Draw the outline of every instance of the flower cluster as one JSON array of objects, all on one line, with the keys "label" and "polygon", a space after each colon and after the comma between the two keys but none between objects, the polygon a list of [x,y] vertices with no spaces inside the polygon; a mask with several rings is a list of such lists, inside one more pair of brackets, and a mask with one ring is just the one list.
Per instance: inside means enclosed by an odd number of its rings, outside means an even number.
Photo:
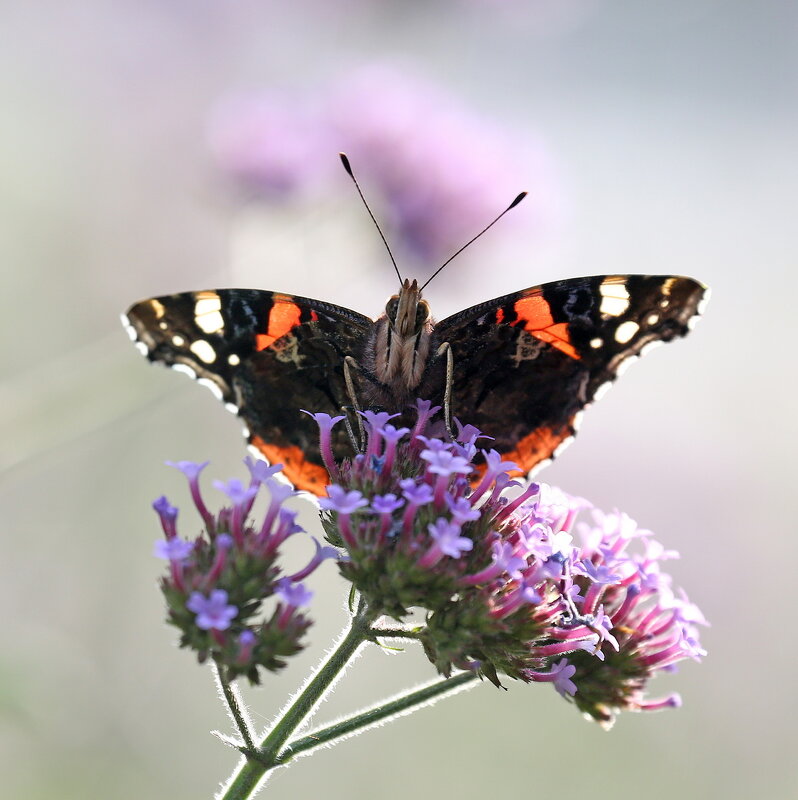
[{"label": "flower cluster", "polygon": [[[283,507],[284,501],[294,494],[291,488],[272,477],[282,466],[269,467],[263,462],[246,459],[250,474],[249,485],[234,478],[227,483],[215,481],[213,485],[227,496],[229,504],[216,514],[209,511],[199,487],[199,475],[208,463],[168,462],[187,476],[194,505],[202,521],[202,533],[193,540],[181,538],[177,531],[178,510],[163,495],[152,504],[160,519],[165,538],[156,542],[154,555],[168,561],[169,571],[160,581],[168,609],[168,621],[181,631],[180,645],[195,650],[201,663],[210,656],[226,667],[229,678],[244,675],[253,683],[259,683],[259,669],[277,671],[286,665],[285,659],[302,649],[301,639],[312,622],[299,610],[309,604],[313,594],[300,583],[326,558],[338,558],[337,550],[316,544],[316,552],[304,569],[288,576],[282,575],[277,563],[280,546],[288,537],[303,530],[295,522],[296,512]],[[263,520],[259,523],[250,518],[256,497],[261,487],[268,489],[269,503]],[[273,595],[278,600],[270,615],[262,612],[263,601]]]},{"label": "flower cluster", "polygon": [[[397,427],[388,413],[363,412],[367,438],[365,450],[349,462],[333,463],[329,432],[344,418],[315,413],[321,434],[321,449],[333,481],[322,504],[328,541],[349,553],[339,564],[340,572],[354,584],[376,616],[387,615],[401,621],[415,608],[427,612],[423,627],[412,629],[440,674],[449,675],[454,668],[474,670],[499,685],[499,673],[524,681],[550,682],[585,713],[604,724],[610,724],[619,709],[651,709],[678,704],[678,697],[647,701],[643,691],[653,674],[687,657],[699,659],[702,653],[695,626],[704,619],[684,595],[671,592],[670,579],[661,569],[663,561],[674,556],[623,514],[601,514],[585,501],[532,482],[525,487],[508,477],[518,467],[492,450],[483,450],[477,467],[479,430],[460,424],[454,441],[435,436],[430,420],[439,409],[418,400],[415,421]],[[576,521],[585,512],[592,513],[592,523]]]},{"label": "flower cluster", "polygon": [[464,107],[442,89],[390,66],[378,65],[356,71],[325,91],[324,96],[313,102],[304,97],[268,93],[230,98],[218,108],[210,127],[210,147],[223,169],[250,192],[271,199],[339,191],[337,151],[347,151],[356,169],[368,177],[369,189],[376,188],[381,217],[394,232],[406,254],[426,264],[445,258],[491,220],[523,187],[531,191],[525,203],[527,222],[544,218],[554,207],[552,170],[542,149],[516,143],[505,132]]}]

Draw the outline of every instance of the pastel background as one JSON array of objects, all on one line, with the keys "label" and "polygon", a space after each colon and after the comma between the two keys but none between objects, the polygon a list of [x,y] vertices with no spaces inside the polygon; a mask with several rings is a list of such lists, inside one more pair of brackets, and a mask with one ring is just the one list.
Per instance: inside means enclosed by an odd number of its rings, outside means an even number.
[{"label": "pastel background", "polygon": [[[390,264],[335,155],[345,145],[407,272],[426,278],[445,256],[525,188],[531,197],[435,280],[426,293],[438,318],[493,296],[564,276],[621,272],[680,273],[703,279],[714,291],[705,319],[688,339],[658,350],[634,367],[585,418],[578,440],[541,477],[608,509],[621,507],[683,555],[671,570],[713,623],[703,636],[710,656],[651,687],[683,694],[682,710],[622,717],[610,734],[586,722],[546,685],[482,687],[284,769],[261,796],[279,798],[528,797],[785,799],[797,796],[794,611],[795,354],[798,7],[790,2],[538,0],[243,2],[41,2],[0,8],[0,337],[0,509],[3,517],[0,562],[0,796],[38,800],[210,797],[237,758],[208,731],[229,728],[208,673],[175,647],[155,585],[160,566],[150,554],[159,529],[149,502],[161,493],[186,506],[182,476],[163,466],[164,459],[211,459],[213,477],[243,476],[241,426],[205,391],[173,372],[148,366],[127,341],[117,315],[136,299],[186,289],[253,286],[318,297],[376,316],[396,284]],[[329,563],[315,575],[313,646],[249,697],[255,717],[265,725],[343,625],[344,586]],[[432,677],[429,664],[413,649],[396,657],[372,652],[355,663],[318,721]],[[290,172],[286,186],[254,174],[223,134],[253,98],[285,113],[268,119]],[[411,165],[400,177],[429,191],[412,237],[384,193],[386,162]],[[381,123],[393,125],[394,145],[374,154]]]}]

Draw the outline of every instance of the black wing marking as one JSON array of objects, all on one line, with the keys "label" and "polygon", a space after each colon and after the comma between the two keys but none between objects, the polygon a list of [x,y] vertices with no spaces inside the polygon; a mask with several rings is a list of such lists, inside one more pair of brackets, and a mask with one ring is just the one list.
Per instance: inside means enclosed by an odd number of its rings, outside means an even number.
[{"label": "black wing marking", "polygon": [[[292,458],[295,483],[301,487],[302,479],[322,464],[318,446],[318,426],[299,409],[335,414],[349,401],[343,377],[343,360],[346,355],[359,355],[373,323],[369,318],[351,310],[312,299],[259,290],[229,289],[183,293],[145,300],[133,305],[126,315],[127,328],[149,359],[190,373],[206,385],[246,421],[251,441],[272,460],[277,454]],[[333,447],[337,456],[350,452],[346,432],[338,427]]]},{"label": "black wing marking", "polygon": [[448,341],[453,349],[454,365],[452,412],[496,437],[494,446],[528,471],[537,464],[553,455],[554,450],[574,434],[578,413],[596,397],[600,388],[617,377],[619,370],[653,343],[664,342],[687,333],[706,295],[706,288],[688,277],[635,275],[586,277],[554,282],[487,301],[443,320],[435,329],[436,343]]}]

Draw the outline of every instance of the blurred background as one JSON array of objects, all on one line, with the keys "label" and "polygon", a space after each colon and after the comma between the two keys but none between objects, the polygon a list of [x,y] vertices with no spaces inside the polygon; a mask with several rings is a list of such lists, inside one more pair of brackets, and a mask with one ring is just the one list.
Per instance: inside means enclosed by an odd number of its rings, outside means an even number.
[{"label": "blurred background", "polygon": [[[248,285],[321,298],[376,316],[396,286],[396,276],[336,154],[345,148],[406,273],[423,278],[525,188],[531,196],[432,283],[425,294],[438,318],[493,296],[549,280],[587,274],[634,272],[690,274],[714,290],[705,319],[688,339],[658,350],[631,370],[585,419],[577,442],[540,477],[605,508],[621,507],[683,556],[671,570],[713,624],[702,636],[710,657],[652,685],[652,693],[681,692],[682,710],[623,716],[609,734],[584,720],[547,685],[478,688],[277,773],[263,796],[340,799],[552,794],[598,798],[795,798],[796,642],[788,627],[797,547],[787,501],[795,480],[795,361],[798,9],[792,2],[535,0],[212,2],[51,2],[6,3],[0,11],[0,207],[1,333],[0,502],[4,527],[0,560],[0,769],[4,798],[209,798],[237,760],[209,731],[230,729],[208,672],[175,646],[155,583],[162,565],[150,555],[159,527],[149,502],[164,492],[179,506],[189,502],[182,478],[164,459],[212,459],[206,478],[243,477],[241,427],[207,392],[174,372],[148,366],[129,343],[117,315],[138,298],[191,289]],[[311,647],[249,697],[256,721],[266,724],[343,626],[345,587],[329,562],[315,576]],[[430,665],[413,649],[396,657],[371,651],[352,668],[317,722],[433,676]],[[303,564],[308,552],[299,541],[291,557]],[[301,507],[308,526],[317,526],[310,504]]]}]

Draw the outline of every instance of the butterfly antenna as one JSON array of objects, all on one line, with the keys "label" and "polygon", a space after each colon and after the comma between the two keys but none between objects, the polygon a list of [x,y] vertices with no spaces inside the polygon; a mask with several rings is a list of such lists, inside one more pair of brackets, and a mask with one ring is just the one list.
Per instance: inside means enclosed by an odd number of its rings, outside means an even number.
[{"label": "butterfly antenna", "polygon": [[342,152],[339,155],[344,168],[354,183],[358,193],[382,240],[385,246],[398,277],[401,285],[402,283],[402,278],[395,259],[385,236],[367,202],[357,180],[354,175],[348,158],[346,154]]},{"label": "butterfly antenna", "polygon": [[490,229],[494,225],[508,212],[516,206],[527,196],[528,192],[524,191],[517,196],[507,208],[503,211],[489,224],[461,247],[441,265],[423,285],[421,291],[430,283],[432,279],[438,275],[442,269],[474,242]]}]

